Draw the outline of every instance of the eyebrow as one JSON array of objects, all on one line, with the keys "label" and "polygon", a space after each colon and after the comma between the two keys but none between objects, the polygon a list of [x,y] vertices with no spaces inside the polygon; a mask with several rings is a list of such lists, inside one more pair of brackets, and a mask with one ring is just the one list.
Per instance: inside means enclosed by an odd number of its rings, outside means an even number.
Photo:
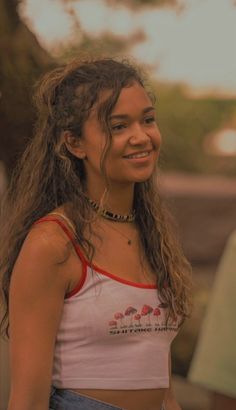
[{"label": "eyebrow", "polygon": [[[125,119],[129,117],[129,115],[125,114],[114,114],[109,117],[109,120],[118,119]],[[142,112],[142,114],[145,114],[155,110],[154,106],[150,106],[145,108],[144,108]]]}]

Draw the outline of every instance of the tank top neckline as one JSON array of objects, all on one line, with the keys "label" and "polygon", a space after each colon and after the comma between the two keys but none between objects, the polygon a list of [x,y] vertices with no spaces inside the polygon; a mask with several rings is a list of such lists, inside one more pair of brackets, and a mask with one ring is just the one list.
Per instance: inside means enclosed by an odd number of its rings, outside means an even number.
[{"label": "tank top neckline", "polygon": [[[74,231],[70,230],[62,220],[54,216],[49,215],[39,219],[39,220],[34,223],[37,224],[45,221],[52,222],[56,222],[60,226],[72,243],[76,252],[80,259],[82,263],[82,270],[83,268],[82,276],[78,284],[71,291],[66,294],[66,297],[70,297],[74,295],[83,285],[85,281],[87,272],[87,267],[94,271],[103,275],[111,279],[126,285],[131,286],[138,288],[145,289],[156,289],[158,288],[157,284],[150,284],[131,281],[109,272],[94,263],[90,263],[85,256],[80,247],[78,243],[75,239],[75,235]],[[61,214],[57,214],[63,218]],[[65,222],[67,218],[64,218]]]}]

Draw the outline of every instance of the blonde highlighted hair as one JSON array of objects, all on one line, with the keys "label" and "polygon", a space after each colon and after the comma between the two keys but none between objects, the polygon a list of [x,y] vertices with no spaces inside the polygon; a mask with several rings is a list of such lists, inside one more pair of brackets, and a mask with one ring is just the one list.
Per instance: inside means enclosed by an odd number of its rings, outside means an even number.
[{"label": "blonde highlighted hair", "polygon": [[[51,71],[42,78],[37,85],[35,100],[38,116],[33,137],[14,172],[3,206],[1,220],[0,257],[1,286],[4,298],[4,313],[2,321],[2,330],[8,329],[8,309],[11,274],[22,245],[28,233],[35,221],[60,206],[67,204],[65,208],[67,216],[73,223],[76,229],[76,236],[88,259],[92,260],[94,249],[92,244],[84,236],[85,227],[89,224],[90,207],[85,197],[86,176],[82,160],[74,157],[66,148],[61,137],[63,132],[70,131],[77,138],[81,137],[84,123],[88,118],[91,109],[98,100],[102,91],[110,90],[109,96],[98,108],[98,118],[106,132],[107,142],[101,162],[101,168],[104,172],[104,164],[111,140],[108,120],[122,89],[137,81],[144,88],[144,78],[139,69],[125,61],[119,61],[108,58],[88,61],[74,61]],[[171,318],[180,315],[183,319],[189,315],[191,303],[190,292],[191,283],[190,276],[190,267],[174,234],[170,217],[160,197],[157,182],[156,172],[149,180],[135,185],[134,206],[136,210],[136,220],[145,254],[153,270],[157,275],[157,283],[162,301],[168,305]]]}]

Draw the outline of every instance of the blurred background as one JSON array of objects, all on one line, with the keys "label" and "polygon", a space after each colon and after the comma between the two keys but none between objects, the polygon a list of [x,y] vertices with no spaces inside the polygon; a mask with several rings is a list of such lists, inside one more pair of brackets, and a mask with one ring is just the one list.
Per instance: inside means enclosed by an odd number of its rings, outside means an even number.
[{"label": "blurred background", "polygon": [[[32,136],[35,114],[32,103],[32,95],[35,82],[42,73],[72,58],[86,54],[96,56],[122,56],[143,66],[149,77],[149,83],[157,96],[156,106],[159,124],[163,138],[163,147],[160,162],[160,184],[168,206],[175,215],[181,240],[186,254],[193,267],[194,291],[194,308],[192,316],[184,325],[173,346],[174,389],[184,410],[207,410],[209,397],[208,392],[187,382],[187,375],[208,301],[217,266],[227,238],[236,226],[236,58],[235,48],[236,28],[236,0],[27,0],[0,0],[0,199],[5,189],[17,160]],[[9,384],[9,372],[7,362],[7,343],[0,340],[0,409],[5,410]]]}]

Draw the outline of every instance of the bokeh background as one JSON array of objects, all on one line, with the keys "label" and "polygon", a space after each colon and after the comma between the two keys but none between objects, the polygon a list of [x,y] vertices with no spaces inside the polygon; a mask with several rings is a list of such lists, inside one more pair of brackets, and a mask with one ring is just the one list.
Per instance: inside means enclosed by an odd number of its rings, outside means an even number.
[{"label": "bokeh background", "polygon": [[[24,0],[0,0],[0,199],[6,187],[17,160],[32,136],[35,114],[32,102],[32,97],[35,81],[46,71],[73,58],[86,55],[101,56],[120,56],[142,65],[149,77],[149,83],[157,96],[156,106],[159,124],[163,138],[163,147],[160,162],[160,185],[168,206],[175,215],[180,237],[186,254],[193,266],[194,294],[194,309],[191,319],[187,320],[173,345],[174,390],[184,410],[207,410],[209,393],[198,386],[190,385],[187,376],[218,264],[227,238],[236,225],[236,54],[235,49],[236,27],[236,0]],[[7,362],[7,344],[2,340],[0,344],[0,409],[5,410],[9,386],[9,372]]]}]

